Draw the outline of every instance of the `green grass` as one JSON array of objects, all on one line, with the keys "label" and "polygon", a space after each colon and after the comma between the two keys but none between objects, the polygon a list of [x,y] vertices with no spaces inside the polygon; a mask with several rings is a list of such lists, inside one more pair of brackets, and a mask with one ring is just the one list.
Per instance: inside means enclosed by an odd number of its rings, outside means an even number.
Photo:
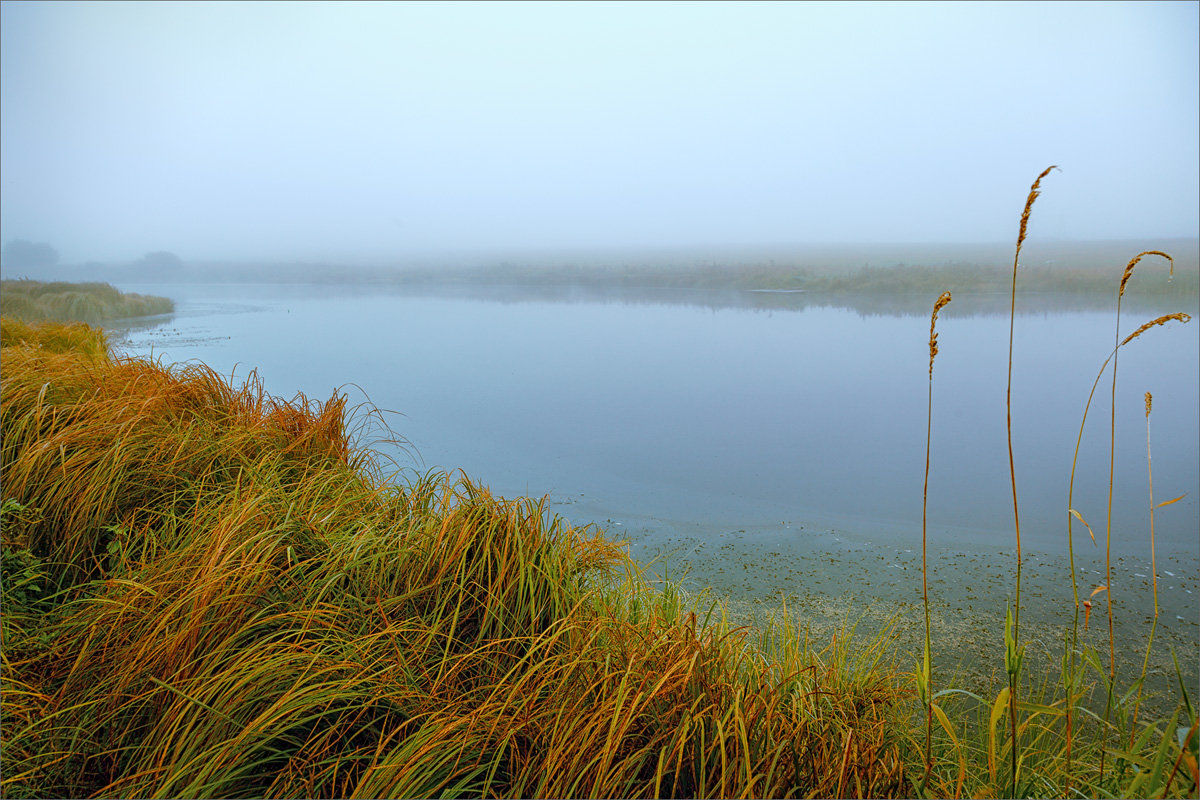
[{"label": "green grass", "polygon": [[25,279],[0,281],[0,311],[4,316],[30,321],[47,320],[63,322],[83,322],[94,325],[106,321],[167,313],[175,309],[172,301],[165,298],[120,292],[107,283],[74,283],[56,282],[46,283]]}]

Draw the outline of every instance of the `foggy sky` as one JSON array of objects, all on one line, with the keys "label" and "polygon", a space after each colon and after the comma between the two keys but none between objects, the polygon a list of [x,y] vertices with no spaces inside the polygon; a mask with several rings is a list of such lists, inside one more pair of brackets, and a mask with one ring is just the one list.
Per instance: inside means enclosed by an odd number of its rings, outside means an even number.
[{"label": "foggy sky", "polygon": [[66,261],[128,260],[161,248],[191,259],[385,260],[433,252],[535,248],[742,244],[1011,241],[1030,182],[1043,167],[1058,163],[1031,222],[1031,237],[1074,239],[1196,236],[1200,215],[1198,2],[1113,4],[531,3],[436,4],[40,3],[3,3],[0,29],[0,238],[50,242]]}]

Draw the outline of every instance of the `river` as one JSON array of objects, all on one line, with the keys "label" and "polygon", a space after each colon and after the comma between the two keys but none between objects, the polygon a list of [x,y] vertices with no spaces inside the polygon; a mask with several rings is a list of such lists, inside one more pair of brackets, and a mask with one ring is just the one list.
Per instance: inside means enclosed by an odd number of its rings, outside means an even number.
[{"label": "river", "polygon": [[[922,494],[929,384],[929,315],[936,293],[897,300],[729,292],[544,290],[227,284],[120,286],[123,290],[171,296],[175,314],[116,333],[121,351],[171,362],[198,361],[240,378],[256,367],[272,394],[327,399],[336,389],[380,407],[405,447],[382,446],[402,471],[461,470],[501,495],[546,495],[552,511],[630,541],[631,553],[656,575],[684,576],[685,588],[710,587],[740,621],[787,603],[817,627],[865,615],[910,631],[919,621]],[[941,634],[963,658],[996,661],[999,624],[1012,593],[1015,544],[1005,414],[1009,335],[1008,297],[960,296],[942,312],[933,381],[928,520],[931,593]],[[1144,392],[1154,393],[1150,430],[1155,501],[1187,496],[1155,513],[1162,640],[1176,644],[1194,685],[1200,636],[1198,511],[1200,346],[1194,322],[1155,327],[1119,352],[1111,539],[1117,619],[1133,653],[1153,614]],[[1019,297],[1014,339],[1012,429],[1030,625],[1042,625],[1047,651],[1073,608],[1067,549],[1068,484],[1084,403],[1116,335],[1111,307],[1047,296]],[[1074,506],[1091,525],[1099,545],[1076,523],[1074,533],[1078,585],[1086,594],[1103,582],[1108,496],[1111,378],[1107,372],[1096,392],[1080,451]],[[1194,301],[1128,304],[1120,335],[1161,313],[1196,310]]]}]

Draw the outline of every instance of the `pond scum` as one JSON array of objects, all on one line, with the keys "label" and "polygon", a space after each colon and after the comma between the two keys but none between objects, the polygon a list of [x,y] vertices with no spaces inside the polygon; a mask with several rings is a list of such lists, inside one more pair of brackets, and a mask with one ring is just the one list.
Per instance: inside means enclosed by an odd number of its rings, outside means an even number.
[{"label": "pond scum", "polygon": [[397,483],[369,444],[382,429],[372,408],[349,409],[342,393],[324,403],[271,397],[254,374],[238,387],[202,365],[174,366],[112,354],[102,331],[81,324],[29,323],[5,317],[0,328],[2,350],[3,586],[0,792],[9,797],[216,797],[1071,796],[1195,796],[1197,714],[1182,678],[1176,711],[1165,719],[1137,719],[1143,676],[1119,688],[1100,654],[1076,645],[1067,619],[1061,675],[1029,675],[1015,624],[996,634],[1008,681],[992,699],[938,684],[928,652],[954,646],[927,635],[924,660],[890,652],[885,631],[865,638],[851,626],[818,643],[786,612],[760,629],[733,628],[716,601],[649,586],[622,547],[593,528],[574,528],[533,499],[503,500],[466,478],[433,472]]}]

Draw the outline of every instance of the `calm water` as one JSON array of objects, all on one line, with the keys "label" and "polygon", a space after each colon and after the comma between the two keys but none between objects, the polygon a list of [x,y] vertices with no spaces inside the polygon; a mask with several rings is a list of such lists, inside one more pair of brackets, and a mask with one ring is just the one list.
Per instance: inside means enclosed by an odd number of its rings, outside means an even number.
[{"label": "calm water", "polygon": [[[577,506],[567,515],[642,518],[734,526],[815,522],[898,537],[919,530],[928,396],[928,316],[870,314],[834,307],[754,309],[670,303],[502,301],[298,286],[130,287],[174,296],[178,311],[158,328],[129,333],[124,349],[173,361],[201,360],[223,373],[243,375],[256,366],[273,394],[326,398],[338,387],[397,413],[389,422],[412,446],[400,463],[413,468],[461,468],[502,494],[530,493]],[[940,350],[935,369],[929,523],[931,536],[946,542],[1003,545],[1013,537],[1004,405],[1009,322],[1006,315],[965,316],[975,300],[962,296],[939,322]],[[1189,496],[1157,515],[1156,534],[1161,550],[1198,553],[1198,336],[1192,323],[1156,328],[1120,351],[1113,547],[1139,554],[1149,525],[1143,392],[1155,394],[1151,426],[1156,499]],[[1066,501],[1072,454],[1087,393],[1114,340],[1111,311],[1021,315],[1015,335],[1013,430],[1024,543],[1054,552],[1065,548]],[[1109,399],[1107,375],[1094,402],[1080,458],[1076,506],[1095,527],[1103,528],[1107,502]],[[1127,311],[1123,334],[1150,316]]]},{"label": "calm water", "polygon": [[[854,604],[919,602],[921,496],[925,454],[929,312],[934,298],[907,300],[904,308],[824,306],[805,296],[654,295],[608,299],[507,292],[503,300],[343,287],[271,286],[133,286],[121,288],[173,296],[178,311],[155,328],[129,331],[122,348],[171,362],[197,359],[228,375],[256,367],[272,393],[327,399],[335,387],[397,413],[388,422],[411,446],[398,460],[406,469],[461,469],[503,495],[547,495],[558,513],[630,538],[636,558],[659,558],[736,603],[782,596],[814,608],[830,596],[854,595]],[[1009,325],[1005,301],[961,296],[939,319],[940,351],[935,367],[929,527],[937,579],[932,592],[948,627],[964,612],[1001,618],[1011,579],[1013,524],[1005,428],[1005,390]],[[1121,351],[1117,405],[1116,490],[1113,509],[1114,587],[1125,621],[1141,623],[1151,613],[1144,392],[1155,394],[1151,421],[1155,499],[1186,498],[1157,512],[1156,529],[1163,607],[1193,675],[1198,641],[1198,337],[1194,322],[1154,329]],[[1065,565],[1068,479],[1083,405],[1114,340],[1112,312],[1079,310],[1024,312],[1016,322],[1012,421],[1024,548],[1029,556],[1030,601],[1051,621],[1070,599],[1069,569]],[[1081,451],[1075,506],[1103,538],[1107,506],[1109,387],[1107,376],[1097,392]],[[1104,554],[1077,525],[1077,559],[1085,590],[1099,583]],[[1122,335],[1157,314],[1194,307],[1127,311]],[[1042,299],[1020,303],[1044,309],[1055,305]]]}]

